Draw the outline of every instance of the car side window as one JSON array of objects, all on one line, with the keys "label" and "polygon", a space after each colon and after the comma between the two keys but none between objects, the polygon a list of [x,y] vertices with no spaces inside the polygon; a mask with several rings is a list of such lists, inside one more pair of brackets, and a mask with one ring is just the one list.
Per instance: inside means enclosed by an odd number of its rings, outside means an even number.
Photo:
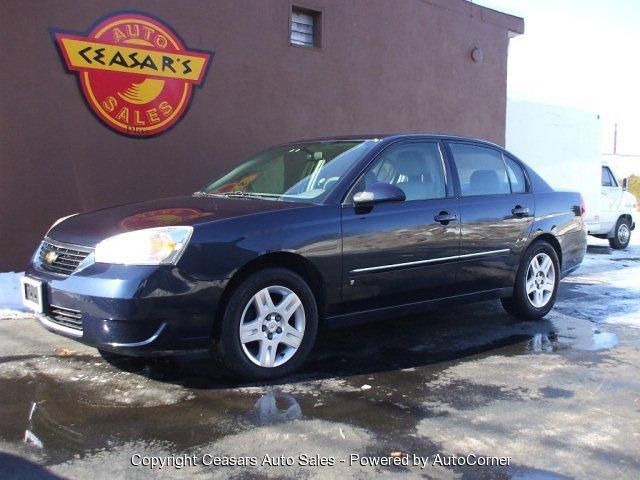
[{"label": "car side window", "polygon": [[515,161],[507,156],[503,155],[511,188],[512,193],[526,193],[526,178],[523,170],[521,166]]},{"label": "car side window", "polygon": [[602,167],[602,171],[601,176],[602,186],[613,187],[617,187],[618,185],[616,180],[612,173],[608,167]]},{"label": "car side window", "polygon": [[450,146],[457,169],[460,182],[462,196],[509,194],[511,190],[506,168],[502,157],[502,153],[492,148],[469,144],[451,143]]},{"label": "car side window", "polygon": [[440,150],[437,143],[425,142],[423,143],[409,143],[390,147],[386,150],[370,165],[357,183],[351,195],[364,190],[373,183],[386,183],[397,186],[404,191],[407,201],[446,198],[446,187],[444,167]]}]

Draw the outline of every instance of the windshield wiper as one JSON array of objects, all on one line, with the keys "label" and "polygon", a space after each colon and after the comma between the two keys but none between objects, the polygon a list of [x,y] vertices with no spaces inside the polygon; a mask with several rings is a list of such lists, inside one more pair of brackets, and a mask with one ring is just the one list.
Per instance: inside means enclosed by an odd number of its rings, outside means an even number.
[{"label": "windshield wiper", "polygon": [[219,197],[224,195],[212,193],[201,191],[197,191],[192,194],[192,196],[201,197]]},{"label": "windshield wiper", "polygon": [[272,200],[277,200],[278,195],[272,194],[259,193],[251,192],[239,191],[235,191],[219,193],[213,193],[198,191],[193,194],[193,196],[214,197],[244,198],[246,197],[261,198]]},{"label": "windshield wiper", "polygon": [[227,192],[221,195],[232,197],[238,197],[242,198],[244,197],[261,198],[269,200],[278,200],[279,195],[275,194],[259,193],[254,192],[238,191],[232,192]]},{"label": "windshield wiper", "polygon": [[242,197],[249,196],[253,195],[249,192],[246,192],[239,190],[235,191],[233,191],[221,193],[221,195],[228,197]]}]

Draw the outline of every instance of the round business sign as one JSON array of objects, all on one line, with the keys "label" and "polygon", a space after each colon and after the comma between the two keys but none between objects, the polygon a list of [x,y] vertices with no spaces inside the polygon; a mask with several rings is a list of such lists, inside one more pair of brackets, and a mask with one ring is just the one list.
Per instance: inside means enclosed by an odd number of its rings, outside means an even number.
[{"label": "round business sign", "polygon": [[136,137],[147,137],[163,133],[176,124],[185,113],[190,103],[194,88],[201,86],[214,53],[187,48],[179,36],[165,23],[149,15],[138,12],[116,12],[99,21],[87,34],[52,31],[68,70],[78,75],[82,92],[88,104],[100,120],[119,133]]}]

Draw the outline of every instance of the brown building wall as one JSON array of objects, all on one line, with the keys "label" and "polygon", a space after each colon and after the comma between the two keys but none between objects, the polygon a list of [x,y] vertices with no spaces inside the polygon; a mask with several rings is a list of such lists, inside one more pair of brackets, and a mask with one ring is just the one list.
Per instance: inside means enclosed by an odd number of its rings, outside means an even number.
[{"label": "brown building wall", "polygon": [[[436,132],[475,136],[502,144],[504,140],[508,32],[522,32],[523,21],[461,0],[312,0],[293,3],[322,11],[322,49],[289,46],[289,0],[149,1],[1,1],[0,6],[0,221],[0,271],[23,268],[48,226],[59,216],[144,199],[192,192],[212,178],[230,169],[245,157],[273,143],[319,136],[377,132]],[[75,77],[66,73],[48,30],[52,27],[84,32],[99,18],[119,8],[147,11],[172,25],[188,46],[217,52],[204,86],[198,90],[185,117],[169,133],[150,139],[130,138],[114,133],[95,118],[83,100]],[[483,62],[473,62],[470,53],[474,45],[482,48]]]}]

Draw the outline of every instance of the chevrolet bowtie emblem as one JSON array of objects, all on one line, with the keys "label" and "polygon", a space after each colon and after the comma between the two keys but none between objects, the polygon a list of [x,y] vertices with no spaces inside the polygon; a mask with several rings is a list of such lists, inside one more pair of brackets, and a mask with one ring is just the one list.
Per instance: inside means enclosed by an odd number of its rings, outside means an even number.
[{"label": "chevrolet bowtie emblem", "polygon": [[58,258],[58,254],[54,251],[49,251],[45,256],[44,258],[47,263],[51,264],[55,262]]}]

